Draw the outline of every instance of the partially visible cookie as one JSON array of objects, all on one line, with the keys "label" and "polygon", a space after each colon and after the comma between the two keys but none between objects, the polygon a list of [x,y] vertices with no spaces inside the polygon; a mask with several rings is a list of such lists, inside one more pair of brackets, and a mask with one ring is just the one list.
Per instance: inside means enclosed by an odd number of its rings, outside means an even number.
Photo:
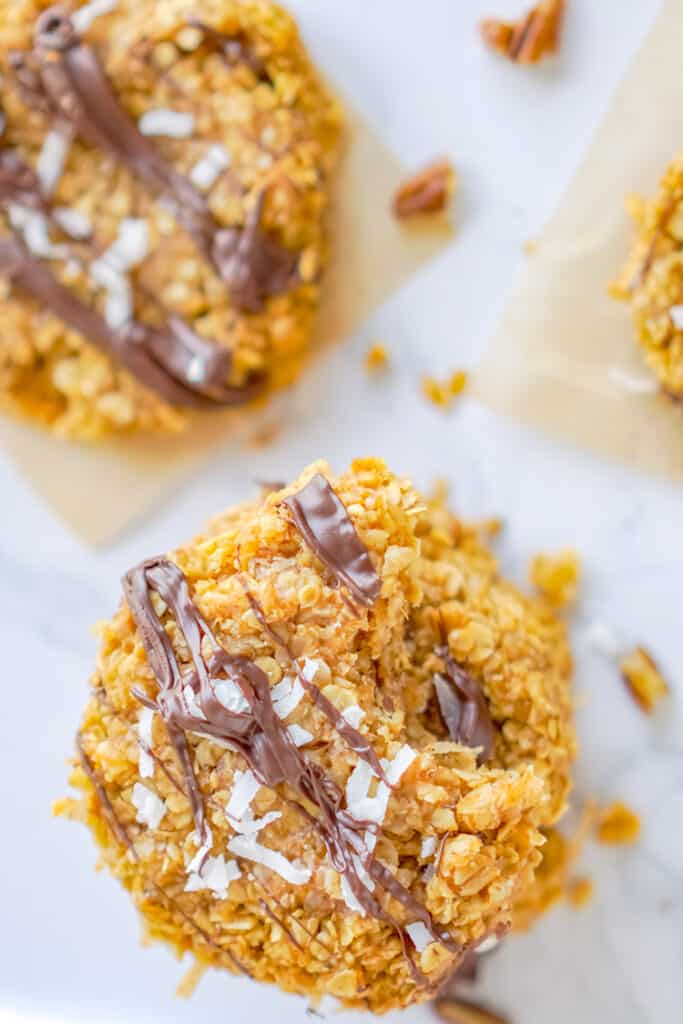
[{"label": "partially visible cookie", "polygon": [[683,154],[672,162],[662,180],[658,194],[651,201],[636,197],[629,200],[629,208],[636,226],[636,237],[627,263],[619,279],[611,288],[614,296],[630,303],[638,340],[650,368],[656,375],[663,391],[675,400],[683,400]]},{"label": "partially visible cookie", "polygon": [[112,432],[183,430],[193,409],[216,409],[253,402],[295,380],[307,355],[325,258],[324,221],[342,114],[311,66],[291,17],[266,0],[104,0],[53,8],[38,0],[0,0],[0,61],[3,127],[0,147],[0,407],[38,421],[61,435],[90,440]]}]

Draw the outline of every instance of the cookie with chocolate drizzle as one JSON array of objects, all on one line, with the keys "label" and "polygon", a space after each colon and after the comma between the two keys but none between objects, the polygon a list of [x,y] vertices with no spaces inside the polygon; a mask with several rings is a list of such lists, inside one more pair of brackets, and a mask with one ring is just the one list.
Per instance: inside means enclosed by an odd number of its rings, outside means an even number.
[{"label": "cookie with chocolate drizzle", "polygon": [[0,0],[0,71],[3,83],[0,146],[0,307],[3,313],[0,368],[0,409],[31,416],[58,433],[83,440],[132,431],[177,432],[191,422],[191,409],[214,410],[246,405],[293,381],[305,360],[319,296],[328,187],[336,155],[341,118],[338,104],[326,93],[308,59],[290,18],[265,0],[138,4],[130,0],[59,5],[25,4],[23,17],[3,15],[11,0]]},{"label": "cookie with chocolate drizzle", "polygon": [[428,502],[377,460],[366,459],[336,478],[325,463],[313,464],[291,486],[265,490],[257,502],[230,510],[188,546],[142,562],[124,575],[122,607],[103,629],[102,647],[78,741],[73,781],[83,796],[63,802],[60,810],[90,825],[109,869],[131,891],[149,935],[193,953],[201,963],[224,967],[314,998],[330,993],[345,1004],[379,1012],[429,999],[475,949],[506,933],[518,906],[532,904],[544,833],[564,812],[574,748],[569,682],[571,663],[563,627],[546,605],[525,597],[499,578],[494,561],[473,530],[453,518],[439,500]]}]

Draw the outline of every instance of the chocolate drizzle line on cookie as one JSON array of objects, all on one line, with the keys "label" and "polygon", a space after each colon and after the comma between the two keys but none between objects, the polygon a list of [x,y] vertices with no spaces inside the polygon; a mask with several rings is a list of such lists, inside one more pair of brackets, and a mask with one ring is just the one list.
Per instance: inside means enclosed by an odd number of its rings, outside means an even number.
[{"label": "chocolate drizzle line on cookie", "polygon": [[381,589],[381,581],[373,566],[367,549],[362,542],[344,505],[325,477],[318,473],[300,491],[284,500],[303,539],[313,552],[332,573],[340,585],[345,586],[356,600],[367,607],[372,606],[379,596]]},{"label": "chocolate drizzle line on cookie", "polygon": [[480,765],[490,759],[494,749],[495,730],[488,706],[480,684],[455,662],[447,650],[441,649],[437,652],[444,658],[446,677],[438,672],[434,677],[434,684],[441,714],[453,741],[471,747],[482,748],[477,759]]},{"label": "chocolate drizzle line on cookie", "polygon": [[172,198],[177,206],[177,216],[227,286],[236,307],[250,313],[260,312],[269,296],[285,291],[298,282],[298,253],[283,246],[262,229],[261,220],[264,196],[262,192],[243,229],[221,228],[213,216],[205,198],[187,178],[166,161],[154,143],[144,136],[122,106],[94,49],[80,39],[66,10],[58,6],[46,10],[36,22],[34,49],[28,61],[24,55],[14,56],[23,95],[29,103],[67,122],[85,142],[112,155],[154,192]]},{"label": "chocolate drizzle line on cookie", "polygon": [[[172,404],[186,407],[207,408],[240,404],[254,398],[263,387],[263,379],[257,376],[242,386],[234,387],[225,383],[233,364],[230,351],[199,335],[177,314],[167,314],[163,328],[154,328],[134,320],[122,331],[111,328],[97,310],[83,302],[69,289],[62,285],[40,259],[36,258],[15,235],[0,240],[0,273],[55,314],[69,327],[75,330],[127,368],[147,387]],[[51,205],[43,195],[35,172],[12,151],[0,149],[0,206],[16,203],[41,213],[51,220]]]},{"label": "chocolate drizzle line on cookie", "polygon": [[[293,804],[320,836],[336,870],[345,875],[353,894],[366,912],[395,928],[416,983],[425,981],[407,950],[407,935],[402,925],[380,905],[363,883],[355,860],[360,860],[375,882],[427,928],[433,939],[446,945],[454,954],[461,949],[447,933],[440,932],[430,914],[364,847],[364,833],[377,825],[358,821],[341,806],[344,794],[332,778],[296,746],[274,710],[268,677],[249,659],[229,654],[218,642],[191,597],[187,581],[180,568],[163,556],[140,564],[123,578],[124,596],[135,621],[159,690],[155,700],[136,687],[132,693],[146,706],[158,711],[165,723],[172,744],[181,762],[199,839],[207,834],[202,795],[192,766],[186,732],[201,733],[219,741],[242,754],[261,784],[274,788],[284,782],[319,811],[317,818],[301,804]],[[183,637],[194,667],[182,672],[168,635],[152,603],[153,592],[168,606]],[[228,710],[215,696],[214,680],[226,678],[237,685],[250,709],[240,713]],[[191,708],[184,691],[189,687],[202,719]]]},{"label": "chocolate drizzle line on cookie", "polygon": [[[126,849],[134,862],[139,863],[140,859],[135,849],[133,842],[116,814],[105,788],[85,750],[81,733],[77,733],[76,747],[82,769],[90,782],[100,805],[104,817],[117,841]],[[251,978],[250,971],[236,958],[232,952],[218,945],[198,922],[194,920],[166,890],[153,880],[147,880],[147,884],[183,918],[193,930],[197,932],[210,948],[222,956],[227,956],[233,966],[239,972]]]}]

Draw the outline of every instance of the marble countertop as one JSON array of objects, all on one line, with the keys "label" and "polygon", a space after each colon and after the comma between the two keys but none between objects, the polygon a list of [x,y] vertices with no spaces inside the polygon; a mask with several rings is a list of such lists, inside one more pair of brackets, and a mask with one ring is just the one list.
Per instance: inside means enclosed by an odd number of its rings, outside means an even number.
[{"label": "marble countertop", "polygon": [[[505,572],[522,582],[531,553],[573,545],[583,557],[584,581],[573,625],[581,755],[577,770],[577,798],[624,799],[643,816],[643,840],[629,850],[588,845],[580,868],[595,880],[596,898],[584,911],[556,908],[532,933],[509,942],[488,962],[479,990],[518,1024],[655,1024],[682,1019],[683,985],[683,650],[680,637],[683,596],[683,491],[550,442],[497,418],[468,398],[447,418],[418,398],[418,377],[476,363],[500,314],[522,259],[522,243],[535,234],[559,200],[620,77],[656,14],[659,0],[573,0],[564,53],[556,68],[529,73],[493,60],[477,45],[473,27],[482,14],[518,12],[518,0],[429,0],[418,9],[406,0],[294,0],[315,57],[408,164],[417,166],[440,152],[452,153],[461,176],[458,234],[446,252],[382,308],[360,332],[317,365],[286,402],[287,424],[271,446],[261,451],[228,451],[145,524],[106,551],[86,551],[42,506],[5,460],[0,459],[0,648],[3,652],[3,712],[0,716],[0,795],[4,816],[0,1022],[98,1024],[263,1019],[276,1014],[283,1024],[306,1021],[304,1002],[217,972],[205,978],[191,1003],[172,996],[184,969],[162,949],[140,949],[135,914],[113,881],[93,871],[95,852],[85,832],[50,817],[50,802],[65,791],[65,763],[97,647],[89,625],[114,610],[122,572],[136,561],[192,534],[210,514],[250,494],[257,478],[287,477],[320,455],[342,468],[355,455],[376,453],[426,488],[439,476],[450,480],[454,504],[465,516],[503,515],[507,526],[498,548]],[[675,692],[665,708],[650,720],[627,697],[613,665],[590,646],[588,625],[606,622],[626,644],[644,643],[657,656]],[[371,381],[359,369],[365,349],[378,338],[391,348],[394,369],[386,381]],[[387,1020],[428,1021],[430,1010],[418,1008]],[[332,1013],[330,1020],[364,1020],[360,1015]]]}]

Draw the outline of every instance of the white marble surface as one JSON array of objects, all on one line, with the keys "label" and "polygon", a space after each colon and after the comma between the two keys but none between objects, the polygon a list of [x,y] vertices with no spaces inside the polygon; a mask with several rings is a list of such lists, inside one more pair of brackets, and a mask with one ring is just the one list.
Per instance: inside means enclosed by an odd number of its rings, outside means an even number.
[{"label": "white marble surface", "polygon": [[[590,846],[584,864],[598,886],[595,903],[581,913],[558,908],[532,934],[509,943],[488,964],[481,989],[518,1024],[660,1024],[681,1020],[683,997],[683,650],[681,643],[683,492],[548,442],[496,418],[467,399],[449,419],[423,404],[415,394],[418,375],[476,363],[513,283],[524,239],[532,238],[561,195],[620,76],[657,10],[658,0],[572,0],[565,53],[555,69],[530,74],[493,60],[477,45],[473,24],[484,13],[519,10],[518,0],[428,0],[417,6],[405,0],[296,0],[294,5],[318,59],[408,163],[417,165],[438,152],[451,152],[461,172],[460,233],[446,253],[373,317],[373,321],[311,373],[287,403],[288,427],[271,448],[257,453],[229,452],[140,530],[98,555],[83,549],[37,501],[7,463],[0,460],[0,650],[4,651],[0,732],[0,796],[4,821],[0,871],[0,1019],[132,1024],[277,1018],[285,1024],[306,1020],[303,1002],[218,973],[204,980],[192,1003],[176,1001],[172,993],[183,969],[162,949],[140,950],[137,923],[127,900],[110,879],[93,873],[94,849],[82,829],[50,819],[50,801],[64,792],[65,765],[96,645],[88,626],[114,608],[120,574],[135,561],[185,537],[218,508],[250,493],[252,479],[294,474],[306,462],[323,454],[340,468],[355,454],[376,452],[426,487],[439,475],[450,477],[457,506],[467,515],[503,514],[509,523],[499,551],[506,571],[522,580],[529,555],[540,548],[575,545],[584,557],[585,584],[575,630],[582,752],[577,774],[577,794],[624,798],[643,814],[643,842],[629,851]],[[625,696],[613,667],[586,648],[582,626],[596,618],[613,624],[627,642],[645,642],[659,658],[676,691],[667,708],[653,720],[643,717]],[[390,345],[395,369],[385,382],[369,382],[360,368],[364,349],[376,337]],[[401,1019],[416,1022],[431,1019],[428,1009],[414,1009]]]}]

